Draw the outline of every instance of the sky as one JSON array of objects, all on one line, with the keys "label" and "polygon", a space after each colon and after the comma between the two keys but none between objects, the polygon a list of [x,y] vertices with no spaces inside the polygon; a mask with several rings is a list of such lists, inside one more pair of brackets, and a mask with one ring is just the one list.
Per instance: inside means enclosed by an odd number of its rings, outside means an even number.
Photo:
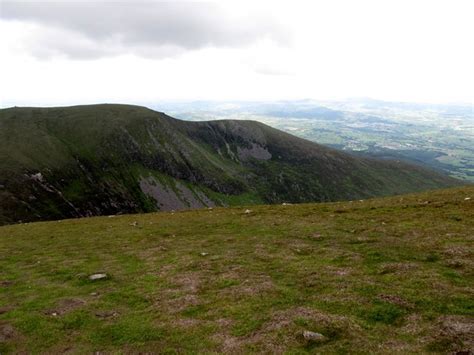
[{"label": "sky", "polygon": [[386,100],[437,103],[474,103],[474,20],[474,0],[422,0],[228,1],[206,2],[176,1],[0,1],[0,106],[45,106],[113,102],[142,104],[163,101],[219,100],[288,100],[309,98],[325,100],[364,97]]}]

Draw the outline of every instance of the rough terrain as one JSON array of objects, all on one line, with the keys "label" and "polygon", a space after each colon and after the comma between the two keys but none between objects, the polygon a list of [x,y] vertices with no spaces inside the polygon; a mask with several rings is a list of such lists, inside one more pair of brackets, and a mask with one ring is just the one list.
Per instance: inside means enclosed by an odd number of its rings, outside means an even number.
[{"label": "rough terrain", "polygon": [[253,352],[276,353],[450,353],[473,350],[474,329],[473,256],[474,228],[474,187],[451,189],[371,200],[334,203],[237,207],[90,218],[0,226],[0,353],[114,353]]}]

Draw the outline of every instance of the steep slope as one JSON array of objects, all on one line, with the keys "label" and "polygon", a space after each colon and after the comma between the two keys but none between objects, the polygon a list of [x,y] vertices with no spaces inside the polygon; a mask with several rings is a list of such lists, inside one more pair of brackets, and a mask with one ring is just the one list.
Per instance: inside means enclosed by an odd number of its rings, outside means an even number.
[{"label": "steep slope", "polygon": [[287,134],[257,122],[237,121],[185,122],[142,107],[123,105],[93,105],[55,108],[13,108],[0,110],[0,223],[34,220],[160,210],[167,210],[239,203],[260,203],[325,201],[363,198],[457,185],[457,181],[428,170],[406,164],[357,158]]},{"label": "steep slope", "polygon": [[[246,207],[222,208],[79,219],[0,226],[0,354],[27,354],[157,353],[290,354],[318,353],[323,354],[468,354],[474,347],[474,186],[361,201],[314,204],[251,206],[251,213],[245,213]],[[320,341],[305,340],[303,331],[319,332],[325,337]],[[89,276],[96,273],[107,273],[105,280],[90,280]]]}]

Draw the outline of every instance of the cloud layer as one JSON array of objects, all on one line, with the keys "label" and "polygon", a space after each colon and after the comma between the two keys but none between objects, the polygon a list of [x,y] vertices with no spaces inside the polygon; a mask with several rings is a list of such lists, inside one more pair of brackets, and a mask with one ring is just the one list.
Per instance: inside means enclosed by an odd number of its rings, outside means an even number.
[{"label": "cloud layer", "polygon": [[194,50],[206,47],[236,47],[245,46],[264,38],[280,43],[288,43],[289,37],[283,26],[267,15],[257,12],[245,13],[233,12],[214,3],[175,2],[25,2],[1,1],[1,20],[22,22],[31,25],[22,47],[37,57],[46,57],[61,55],[75,59],[88,59],[130,53],[146,57],[165,57],[189,50]]}]

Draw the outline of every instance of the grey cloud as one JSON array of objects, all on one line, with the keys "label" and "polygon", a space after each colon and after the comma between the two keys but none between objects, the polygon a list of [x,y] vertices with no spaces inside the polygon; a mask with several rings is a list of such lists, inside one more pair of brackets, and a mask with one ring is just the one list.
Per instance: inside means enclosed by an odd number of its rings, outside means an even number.
[{"label": "grey cloud", "polygon": [[45,31],[33,34],[33,39],[26,46],[34,55],[41,56],[61,54],[76,58],[89,58],[126,53],[132,53],[144,56],[168,56],[182,51],[202,48],[207,46],[226,47],[244,46],[266,36],[281,44],[288,43],[289,37],[284,28],[268,15],[250,12],[246,16],[231,14],[215,3],[174,2],[29,2],[1,1],[1,20],[13,20],[39,24]]}]

